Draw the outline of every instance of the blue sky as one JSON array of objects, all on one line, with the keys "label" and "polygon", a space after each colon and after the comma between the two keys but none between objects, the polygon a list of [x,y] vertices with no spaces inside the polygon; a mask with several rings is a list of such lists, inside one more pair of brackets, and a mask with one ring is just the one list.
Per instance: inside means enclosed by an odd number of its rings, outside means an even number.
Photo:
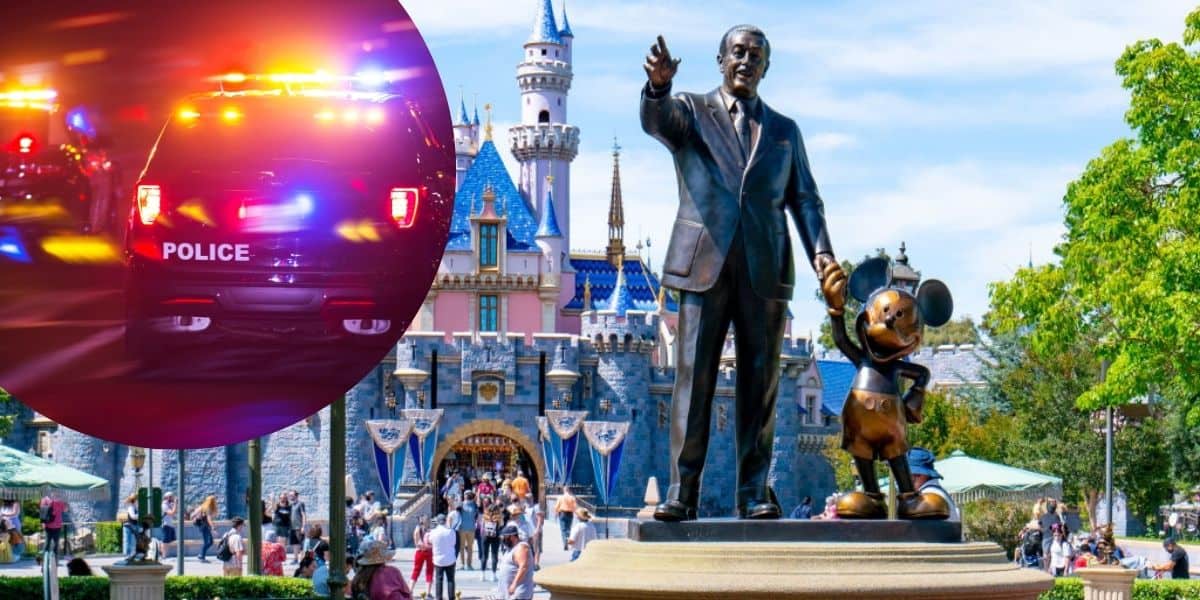
[{"label": "blue sky", "polygon": [[[972,3],[928,1],[878,3],[594,0],[570,0],[567,7],[575,37],[574,74],[567,119],[581,129],[581,149],[572,169],[572,248],[595,249],[605,246],[613,135],[621,141],[627,246],[639,235],[652,241],[648,256],[656,270],[662,261],[677,200],[674,170],[667,151],[640,130],[637,110],[644,55],[657,34],[663,34],[675,56],[682,58],[675,89],[707,92],[721,81],[715,61],[718,39],[729,26],[747,21],[765,29],[772,46],[771,66],[759,91],[764,100],[799,123],[825,204],[832,241],[839,258],[857,260],[879,246],[894,252],[903,239],[914,267],[947,283],[956,297],[956,315],[980,316],[987,310],[987,283],[1008,278],[1031,258],[1035,264],[1053,260],[1052,249],[1063,233],[1061,201],[1067,185],[1104,146],[1130,133],[1122,118],[1129,101],[1112,67],[1126,45],[1143,38],[1178,41],[1190,3],[1109,1]],[[541,0],[410,0],[402,2],[429,44],[453,104],[463,89],[468,102],[493,103],[498,145],[506,147],[505,127],[520,118],[514,71]],[[814,298],[815,279],[799,268],[794,331],[800,336],[816,330],[825,314]],[[511,175],[516,162],[505,152]],[[561,0],[553,0],[561,19]]]}]

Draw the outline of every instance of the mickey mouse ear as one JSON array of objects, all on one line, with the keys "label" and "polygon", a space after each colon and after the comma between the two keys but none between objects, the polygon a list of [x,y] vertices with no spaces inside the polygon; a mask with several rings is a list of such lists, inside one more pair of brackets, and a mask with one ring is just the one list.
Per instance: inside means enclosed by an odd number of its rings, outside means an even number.
[{"label": "mickey mouse ear", "polygon": [[874,291],[888,285],[891,279],[891,270],[887,259],[876,257],[864,261],[856,267],[850,277],[848,288],[851,295],[860,302],[865,302]]},{"label": "mickey mouse ear", "polygon": [[953,302],[951,294],[947,286],[941,280],[931,279],[921,283],[917,293],[917,302],[922,318],[926,325],[933,327],[939,327],[949,321],[953,311]]}]

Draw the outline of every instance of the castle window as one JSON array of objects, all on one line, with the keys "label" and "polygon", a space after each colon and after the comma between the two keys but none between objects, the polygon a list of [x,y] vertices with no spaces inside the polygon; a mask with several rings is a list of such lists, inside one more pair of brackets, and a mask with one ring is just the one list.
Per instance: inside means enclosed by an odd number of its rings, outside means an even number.
[{"label": "castle window", "polygon": [[562,98],[558,98],[557,101],[557,103],[560,107],[562,104]]},{"label": "castle window", "polygon": [[496,268],[498,265],[498,225],[493,223],[491,224],[481,224],[479,229],[480,233],[480,241],[479,264],[481,269]]},{"label": "castle window", "polygon": [[479,331],[491,332],[498,330],[498,299],[496,295],[481,295],[479,298]]},{"label": "castle window", "polygon": [[539,111],[538,120],[539,123],[550,123],[550,113],[546,110]]},{"label": "castle window", "polygon": [[543,48],[542,50],[541,48],[541,54],[542,56],[546,56],[547,54],[547,49]]},{"label": "castle window", "polygon": [[555,56],[558,57],[559,57],[560,53],[559,50],[556,50],[555,52]]},{"label": "castle window", "polygon": [[808,412],[808,423],[815,425],[821,423],[821,417],[820,406],[816,395],[808,395],[806,398],[806,408]]}]

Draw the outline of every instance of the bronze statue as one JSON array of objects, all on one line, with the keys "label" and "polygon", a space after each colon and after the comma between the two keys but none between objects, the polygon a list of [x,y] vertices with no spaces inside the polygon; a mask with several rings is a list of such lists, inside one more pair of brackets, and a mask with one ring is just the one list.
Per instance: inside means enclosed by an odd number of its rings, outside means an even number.
[{"label": "bronze statue", "polygon": [[810,169],[799,129],[792,120],[774,111],[757,96],[757,86],[769,67],[770,46],[764,32],[745,24],[730,29],[721,40],[717,61],[724,80],[721,86],[705,94],[683,93],[671,96],[671,83],[680,61],[672,57],[661,35],[643,65],[649,78],[640,98],[642,128],[672,151],[679,183],[679,206],[663,268],[663,284],[680,292],[676,355],[677,369],[671,408],[671,480],[665,500],[655,511],[655,519],[673,521],[696,519],[703,466],[708,446],[712,403],[721,352],[730,323],[734,326],[738,370],[735,413],[738,516],[745,518],[779,518],[780,509],[767,480],[773,446],[779,358],[788,302],[793,295],[794,273],[786,213],[790,213],[815,271],[836,263],[826,229],[822,202]]},{"label": "bronze statue", "polygon": [[[828,306],[835,343],[847,358],[859,367],[842,412],[843,436],[842,446],[852,455],[864,489],[842,496],[837,505],[838,517],[852,519],[882,519],[887,517],[887,508],[875,475],[874,462],[878,458],[888,462],[899,492],[898,517],[904,519],[947,519],[951,513],[945,499],[934,493],[916,493],[907,458],[906,423],[921,422],[925,391],[930,375],[927,367],[903,360],[920,347],[924,325],[939,326],[948,321],[952,312],[952,298],[946,285],[936,279],[923,282],[914,295],[907,290],[891,286],[890,268],[887,259],[873,258],[863,262],[854,271],[847,284],[845,273],[839,264],[827,265],[822,274],[822,290]],[[864,304],[855,324],[855,331],[861,347],[850,341],[845,329],[844,314],[847,286],[851,295]],[[907,391],[900,395],[902,378],[912,382]]]}]

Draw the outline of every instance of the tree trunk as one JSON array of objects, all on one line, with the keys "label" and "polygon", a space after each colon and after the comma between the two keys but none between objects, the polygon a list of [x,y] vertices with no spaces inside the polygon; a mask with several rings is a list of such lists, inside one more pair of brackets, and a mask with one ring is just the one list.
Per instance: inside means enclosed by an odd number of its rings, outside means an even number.
[{"label": "tree trunk", "polygon": [[1087,505],[1089,522],[1088,527],[1088,531],[1091,531],[1095,529],[1097,521],[1096,516],[1096,512],[1100,495],[1100,490],[1096,489],[1089,489],[1084,491]]}]

